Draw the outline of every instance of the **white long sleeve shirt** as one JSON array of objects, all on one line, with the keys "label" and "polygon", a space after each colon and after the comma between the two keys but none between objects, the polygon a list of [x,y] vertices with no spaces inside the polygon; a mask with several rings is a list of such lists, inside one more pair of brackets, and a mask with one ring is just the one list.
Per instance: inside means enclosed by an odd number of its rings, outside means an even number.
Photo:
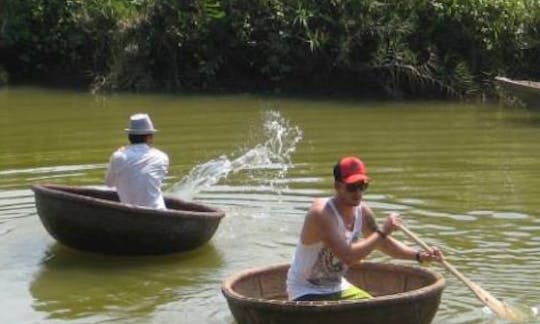
[{"label": "white long sleeve shirt", "polygon": [[107,186],[116,187],[121,202],[134,205],[160,209],[166,209],[161,189],[162,181],[168,172],[169,162],[168,156],[163,152],[144,143],[130,145],[119,149],[113,153],[110,159],[105,181]]}]

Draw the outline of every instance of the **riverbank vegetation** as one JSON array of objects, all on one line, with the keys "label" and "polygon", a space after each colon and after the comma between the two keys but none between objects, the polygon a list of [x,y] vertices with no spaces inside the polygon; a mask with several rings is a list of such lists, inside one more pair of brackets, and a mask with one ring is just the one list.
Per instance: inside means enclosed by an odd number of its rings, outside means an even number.
[{"label": "riverbank vegetation", "polygon": [[6,81],[15,82],[35,81],[87,86],[93,91],[264,91],[380,94],[395,97],[419,96],[456,97],[462,98],[491,96],[494,90],[492,81],[495,74],[528,79],[540,79],[540,5],[538,0],[412,0],[408,1],[342,0],[198,0],[21,0],[2,2],[1,9],[0,53]]}]

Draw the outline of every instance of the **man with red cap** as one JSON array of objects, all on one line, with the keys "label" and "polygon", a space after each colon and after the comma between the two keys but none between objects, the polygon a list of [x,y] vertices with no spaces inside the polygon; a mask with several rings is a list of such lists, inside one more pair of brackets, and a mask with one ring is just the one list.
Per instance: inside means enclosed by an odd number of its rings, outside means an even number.
[{"label": "man with red cap", "polygon": [[399,213],[391,213],[380,228],[376,225],[374,213],[362,199],[365,191],[368,187],[370,179],[363,161],[355,156],[341,158],[334,167],[334,183],[335,195],[331,198],[320,198],[315,200],[306,215],[300,237],[287,278],[287,290],[290,300],[329,300],[371,298],[368,293],[348,282],[344,277],[349,266],[367,257],[373,250],[378,249],[388,255],[396,258],[420,261],[442,261],[443,255],[438,248],[432,247],[430,251],[418,251],[391,237],[392,232],[399,228],[402,223]]}]

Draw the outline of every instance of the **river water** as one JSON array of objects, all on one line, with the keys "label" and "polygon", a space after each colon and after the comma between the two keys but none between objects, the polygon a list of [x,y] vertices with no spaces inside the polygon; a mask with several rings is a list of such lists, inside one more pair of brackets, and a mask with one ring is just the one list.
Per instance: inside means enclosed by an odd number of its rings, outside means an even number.
[{"label": "river water", "polygon": [[[332,195],[332,166],[340,156],[354,154],[364,158],[373,181],[365,198],[378,215],[379,222],[392,210],[401,212],[408,227],[426,241],[441,247],[455,267],[494,296],[531,314],[529,323],[540,323],[533,313],[540,304],[540,112],[486,105],[432,102],[377,102],[315,98],[293,98],[246,95],[216,96],[118,95],[96,96],[81,92],[22,87],[0,89],[0,227],[0,323],[235,323],[219,288],[225,277],[246,268],[290,261],[305,213],[313,197]],[[227,214],[210,243],[191,252],[163,256],[123,257],[85,253],[63,247],[46,232],[36,214],[31,184],[47,182],[87,186],[102,186],[106,163],[113,150],[127,143],[124,130],[130,113],[149,112],[158,131],[154,145],[168,153],[172,164],[164,186],[169,194],[223,208]],[[437,265],[429,266],[447,278],[447,285],[434,323],[501,323],[459,280]],[[369,260],[413,264],[409,261],[394,261],[376,251]],[[412,245],[401,232],[394,235]]]}]

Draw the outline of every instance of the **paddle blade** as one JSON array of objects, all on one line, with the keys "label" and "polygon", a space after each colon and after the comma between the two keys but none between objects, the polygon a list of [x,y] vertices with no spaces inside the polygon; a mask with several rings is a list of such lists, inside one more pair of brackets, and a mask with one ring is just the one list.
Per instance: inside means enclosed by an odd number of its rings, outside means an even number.
[{"label": "paddle blade", "polygon": [[[478,285],[459,272],[455,267],[445,260],[443,259],[441,263],[454,275],[464,283],[478,298],[481,301],[488,307],[498,316],[504,319],[516,322],[523,322],[527,317],[523,313],[513,309],[493,296]],[[418,244],[426,250],[431,248],[415,234],[401,224],[400,229]]]},{"label": "paddle blade", "polygon": [[467,285],[474,294],[488,307],[498,316],[504,319],[509,320],[513,322],[522,322],[526,320],[528,316],[504,303],[493,296],[475,283],[469,280]]}]

